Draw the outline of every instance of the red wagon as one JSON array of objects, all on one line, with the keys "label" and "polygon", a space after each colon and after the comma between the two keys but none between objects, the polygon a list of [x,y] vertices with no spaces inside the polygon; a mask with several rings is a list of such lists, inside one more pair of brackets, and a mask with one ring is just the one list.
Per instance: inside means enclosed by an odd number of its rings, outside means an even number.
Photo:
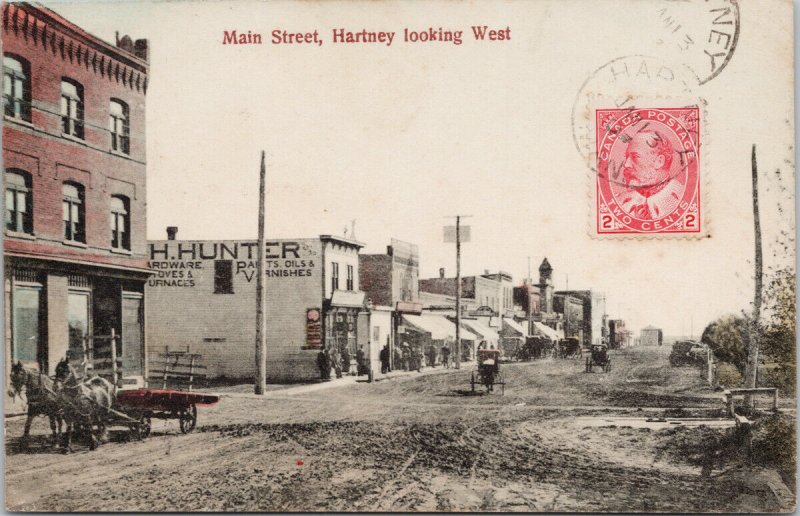
[{"label": "red wagon", "polygon": [[181,431],[187,433],[193,431],[197,423],[197,406],[211,406],[219,401],[218,395],[191,392],[167,390],[135,389],[119,391],[116,398],[116,405],[119,411],[138,421],[138,425],[131,428],[142,438],[148,436],[151,429],[151,419],[178,419]]}]

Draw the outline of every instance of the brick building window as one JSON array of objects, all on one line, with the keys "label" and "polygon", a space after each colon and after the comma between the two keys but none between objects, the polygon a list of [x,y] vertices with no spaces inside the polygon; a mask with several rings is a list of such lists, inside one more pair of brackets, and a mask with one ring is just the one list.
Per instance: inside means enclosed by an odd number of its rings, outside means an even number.
[{"label": "brick building window", "polygon": [[347,271],[346,288],[349,292],[354,290],[354,269],[353,265],[347,265]]},{"label": "brick building window", "polygon": [[214,294],[233,294],[233,264],[232,260],[214,260]]},{"label": "brick building window", "polygon": [[65,230],[64,235],[65,240],[85,243],[85,235],[84,190],[83,186],[76,183],[63,183],[63,217]]},{"label": "brick building window", "polygon": [[7,230],[22,233],[32,234],[33,230],[32,225],[32,200],[31,177],[28,173],[16,170],[10,170],[5,172],[5,185],[6,190],[5,205],[6,210],[5,221]]},{"label": "brick building window", "polygon": [[30,67],[27,61],[16,56],[4,55],[3,60],[3,85],[4,91],[3,95],[4,113],[6,116],[16,118],[30,122],[31,118],[31,112],[30,108],[31,100],[30,93],[31,89],[30,74]]},{"label": "brick building window", "polygon": [[83,88],[78,82],[68,79],[62,79],[61,86],[61,101],[62,133],[83,139],[84,137],[84,113]]},{"label": "brick building window", "polygon": [[127,104],[115,99],[111,99],[109,106],[109,130],[111,134],[111,149],[128,155],[130,151],[129,136],[129,110]]},{"label": "brick building window", "polygon": [[130,204],[128,198],[123,196],[111,196],[110,215],[111,243],[112,249],[117,249],[130,250],[130,217],[129,208]]},{"label": "brick building window", "polygon": [[339,264],[335,262],[332,262],[332,266],[331,285],[332,291],[335,291],[339,289]]}]

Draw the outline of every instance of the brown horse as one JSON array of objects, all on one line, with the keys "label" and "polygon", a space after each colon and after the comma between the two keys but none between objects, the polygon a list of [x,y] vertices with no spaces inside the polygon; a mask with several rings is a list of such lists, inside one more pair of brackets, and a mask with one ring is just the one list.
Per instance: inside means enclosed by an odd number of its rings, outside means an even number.
[{"label": "brown horse", "polygon": [[57,444],[64,420],[62,406],[58,389],[54,381],[46,375],[37,371],[26,368],[18,361],[12,365],[10,380],[11,388],[8,393],[12,399],[19,394],[21,398],[24,391],[28,408],[24,432],[20,442],[22,448],[27,448],[31,424],[34,418],[39,415],[48,416],[52,433],[53,445]]},{"label": "brown horse", "polygon": [[101,377],[96,376],[85,379],[80,379],[66,359],[62,359],[56,367],[56,381],[61,382],[61,399],[67,426],[64,442],[65,452],[72,452],[71,444],[72,434],[75,430],[84,430],[90,442],[89,446],[92,451],[97,447],[98,440],[95,434],[102,435],[105,431],[105,426],[115,395],[115,386]]}]

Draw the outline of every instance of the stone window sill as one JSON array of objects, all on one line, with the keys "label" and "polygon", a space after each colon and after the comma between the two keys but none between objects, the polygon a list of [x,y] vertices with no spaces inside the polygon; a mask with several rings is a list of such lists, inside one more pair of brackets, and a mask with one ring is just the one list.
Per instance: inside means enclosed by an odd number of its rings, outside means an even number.
[{"label": "stone window sill", "polygon": [[75,247],[84,249],[88,248],[87,244],[82,242],[71,240],[62,240],[62,243],[67,246]]},{"label": "stone window sill", "polygon": [[25,233],[7,230],[5,232],[6,237],[10,238],[14,238],[28,240],[32,241],[37,239],[36,235],[31,233]]}]

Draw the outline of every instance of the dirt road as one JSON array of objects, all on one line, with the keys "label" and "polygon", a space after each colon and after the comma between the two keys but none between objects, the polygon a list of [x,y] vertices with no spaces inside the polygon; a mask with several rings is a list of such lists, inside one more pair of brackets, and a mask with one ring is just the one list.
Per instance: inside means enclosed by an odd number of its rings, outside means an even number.
[{"label": "dirt road", "polygon": [[730,471],[703,477],[699,466],[668,450],[673,439],[692,437],[697,428],[660,428],[586,425],[587,417],[721,416],[720,396],[703,387],[694,368],[669,368],[666,349],[632,349],[615,353],[612,373],[584,373],[581,361],[547,361],[502,365],[508,384],[505,394],[469,396],[469,369],[429,375],[413,375],[375,383],[334,387],[303,394],[278,389],[262,399],[226,396],[217,406],[200,411],[197,433],[181,436],[176,423],[156,423],[151,437],[141,442],[111,442],[92,452],[82,450],[66,457],[44,443],[48,424],[42,417],[33,426],[38,436],[32,453],[19,453],[15,446],[23,427],[21,419],[6,422],[6,506],[11,510],[112,511],[217,510],[256,511],[435,511],[439,510],[528,511],[776,511],[790,503],[769,471],[758,473],[764,480]]}]

